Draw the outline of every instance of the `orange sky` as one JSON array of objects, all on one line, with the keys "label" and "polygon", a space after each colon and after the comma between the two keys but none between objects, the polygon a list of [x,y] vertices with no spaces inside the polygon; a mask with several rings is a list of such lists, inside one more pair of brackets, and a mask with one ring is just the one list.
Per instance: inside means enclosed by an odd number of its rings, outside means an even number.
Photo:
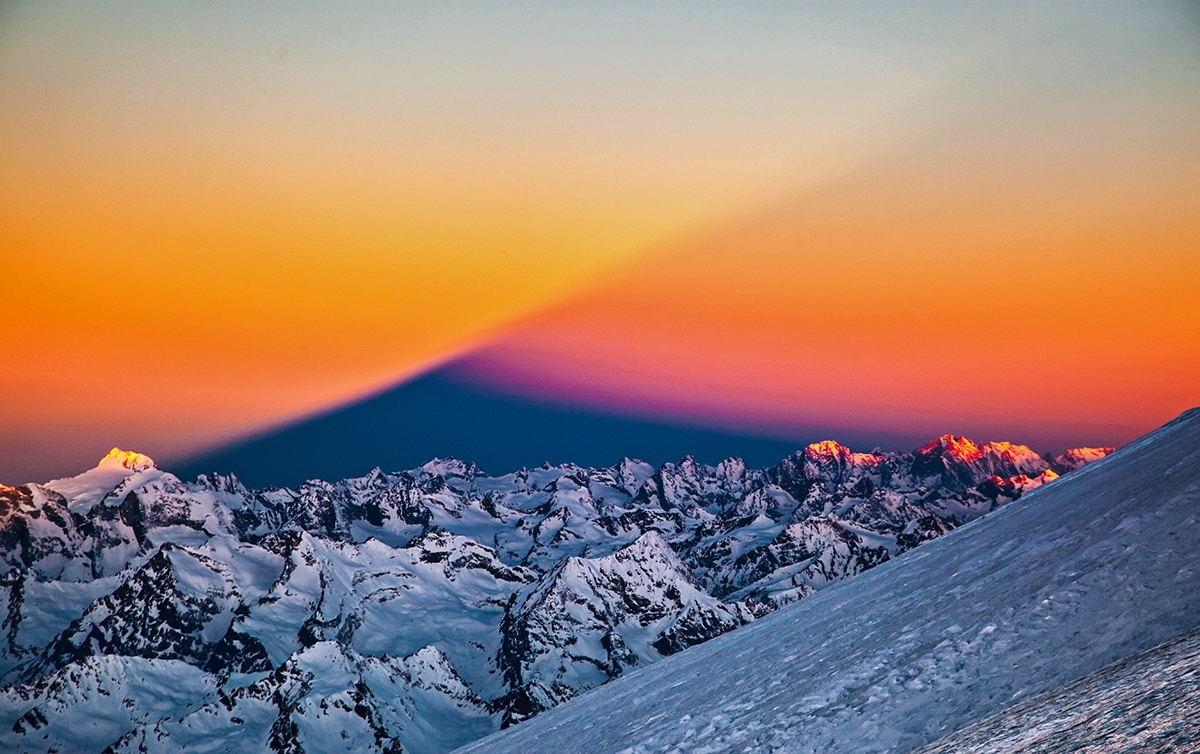
[{"label": "orange sky", "polygon": [[1176,6],[910,7],[823,5],[493,6],[481,3],[296,9],[272,3],[191,6],[11,3],[0,9],[0,277],[7,293],[0,328],[0,481],[69,471],[118,443],[169,458],[354,397],[481,346],[478,374],[526,393],[552,382],[556,395],[624,410],[780,431],[808,416],[903,422],[917,430],[1010,432],[1022,440],[1080,432],[1117,441],[1197,402],[1197,199],[1200,195],[1200,24]]},{"label": "orange sky", "polygon": [[1103,143],[1043,154],[980,170],[978,152],[964,160],[962,147],[980,146],[974,133],[954,139],[944,135],[731,224],[680,238],[586,295],[535,315],[485,346],[465,371],[513,390],[601,406],[633,406],[661,416],[686,415],[733,427],[756,426],[783,435],[812,424],[927,436],[949,427],[991,438],[1010,435],[1041,444],[1127,441],[1200,400],[1200,218],[1195,211],[1194,169],[1163,175],[1162,168],[1196,163],[1195,153],[1165,154],[1161,163],[1126,172],[1120,186],[1104,179],[1112,166]]},{"label": "orange sky", "polygon": [[1121,445],[1200,401],[1200,97],[1188,97],[1198,76],[1172,77],[1163,66],[1140,67],[1080,58],[1055,70],[1012,64],[1001,78],[985,72],[925,102],[937,120],[856,166],[731,221],[679,235],[584,295],[531,316],[485,346],[461,368],[472,378],[522,393],[600,407],[614,407],[790,437],[814,424],[919,438],[954,429],[990,439],[1010,437],[1052,448],[1085,443]]}]

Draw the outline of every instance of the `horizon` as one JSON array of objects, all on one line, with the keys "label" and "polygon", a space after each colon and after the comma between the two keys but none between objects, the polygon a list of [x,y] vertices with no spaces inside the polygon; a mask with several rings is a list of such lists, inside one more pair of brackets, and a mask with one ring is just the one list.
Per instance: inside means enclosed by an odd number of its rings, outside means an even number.
[{"label": "horizon", "polygon": [[[636,456],[623,456],[608,464],[582,464],[571,461],[553,463],[549,461],[500,471],[490,470],[469,459],[451,455],[431,457],[419,464],[405,467],[385,468],[377,464],[361,474],[342,476],[317,476],[295,481],[246,484],[250,488],[287,487],[311,481],[331,482],[364,479],[378,472],[388,476],[407,474],[441,463],[457,462],[474,469],[479,476],[498,478],[535,470],[577,466],[588,471],[618,468],[626,463],[649,465],[657,470],[670,467],[676,468],[689,461],[712,468],[730,461],[742,462],[747,469],[762,470],[776,466],[789,458],[805,453],[809,449],[833,444],[856,455],[868,455],[881,457],[914,455],[941,443],[965,442],[981,450],[990,447],[1024,449],[1053,464],[1060,463],[1071,451],[1101,451],[1110,455],[1123,447],[1101,446],[1079,446],[1064,448],[1059,452],[1038,449],[1023,443],[1006,440],[991,439],[982,441],[956,433],[944,433],[912,448],[883,448],[876,446],[870,450],[859,449],[830,438],[809,442],[766,464],[748,462],[743,456],[731,455],[715,460],[715,455],[699,458],[689,452],[673,460],[652,462]],[[113,459],[148,463],[156,469],[172,474],[184,481],[214,474],[233,477],[242,483],[247,483],[234,471],[198,471],[202,466],[202,455],[181,464],[160,465],[152,457],[133,448],[114,446],[93,466],[79,472],[83,473],[104,466]],[[1200,408],[1196,407],[1181,413],[1179,419]],[[42,480],[34,484],[57,480]],[[251,441],[256,438],[246,438],[243,442]]]}]

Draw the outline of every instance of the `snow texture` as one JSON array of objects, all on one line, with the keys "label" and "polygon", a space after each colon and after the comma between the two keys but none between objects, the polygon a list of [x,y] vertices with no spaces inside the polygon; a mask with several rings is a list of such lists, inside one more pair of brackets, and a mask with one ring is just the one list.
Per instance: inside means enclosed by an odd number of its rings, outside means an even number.
[{"label": "snow texture", "polygon": [[945,754],[968,751],[978,754],[1015,754],[1029,752],[1102,751],[1108,754],[1162,754],[1200,750],[1200,631],[1194,631],[1143,653],[1121,660],[1079,680],[1018,704],[1002,713],[969,726],[920,750],[920,754]]}]

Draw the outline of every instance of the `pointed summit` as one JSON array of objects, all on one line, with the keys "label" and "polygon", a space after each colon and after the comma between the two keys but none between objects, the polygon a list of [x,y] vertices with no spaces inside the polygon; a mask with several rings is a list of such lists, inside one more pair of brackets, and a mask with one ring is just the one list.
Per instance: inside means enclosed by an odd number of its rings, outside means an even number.
[{"label": "pointed summit", "polygon": [[148,456],[132,451],[125,451],[117,447],[113,447],[106,456],[101,459],[96,468],[105,469],[124,469],[136,472],[156,467],[154,461]]},{"label": "pointed summit", "polygon": [[161,475],[152,459],[145,455],[114,447],[95,467],[81,474],[48,482],[46,487],[64,496],[67,500],[71,511],[85,515],[93,507],[128,484],[130,479],[137,478],[137,485],[145,482],[148,478]]},{"label": "pointed summit", "polygon": [[964,436],[957,436],[950,434],[945,434],[940,437],[931,441],[917,451],[919,453],[929,455],[940,455],[946,452],[962,461],[969,461],[976,460],[981,457],[982,453],[976,443]]},{"label": "pointed summit", "polygon": [[850,449],[833,440],[823,440],[808,445],[803,452],[810,457],[814,458],[823,457],[844,457],[850,454]]}]

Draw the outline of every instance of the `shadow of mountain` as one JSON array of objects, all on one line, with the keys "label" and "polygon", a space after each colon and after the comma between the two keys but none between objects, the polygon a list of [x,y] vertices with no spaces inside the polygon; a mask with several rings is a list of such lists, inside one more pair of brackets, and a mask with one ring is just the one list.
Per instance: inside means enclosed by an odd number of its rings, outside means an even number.
[{"label": "shadow of mountain", "polygon": [[[291,485],[311,478],[334,479],[362,475],[377,465],[389,471],[413,468],[435,457],[452,457],[476,463],[488,473],[501,474],[544,463],[572,462],[586,466],[608,466],[628,455],[657,465],[689,455],[710,464],[735,455],[758,467],[773,464],[807,442],[829,436],[816,428],[808,437],[786,440],[626,417],[544,403],[532,399],[497,393],[453,377],[452,364],[358,401],[169,465],[171,470],[187,480],[205,471],[233,472],[248,486]],[[856,440],[842,436],[843,443]]]}]

